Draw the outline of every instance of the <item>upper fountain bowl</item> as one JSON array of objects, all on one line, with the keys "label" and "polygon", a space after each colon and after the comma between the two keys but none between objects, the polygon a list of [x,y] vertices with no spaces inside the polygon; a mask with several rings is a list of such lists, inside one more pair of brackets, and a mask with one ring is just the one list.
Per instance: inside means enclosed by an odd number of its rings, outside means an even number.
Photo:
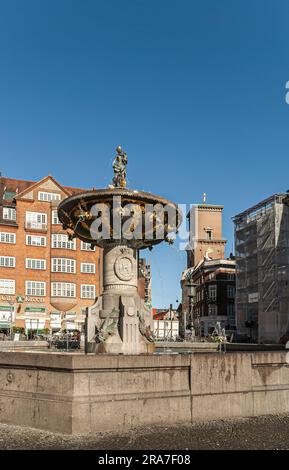
[{"label": "upper fountain bowl", "polygon": [[122,243],[137,249],[146,248],[164,241],[170,242],[169,234],[176,233],[182,221],[182,215],[177,205],[166,199],[147,192],[116,187],[110,187],[106,189],[101,189],[84,192],[67,198],[58,205],[58,215],[64,229],[68,231],[70,238],[76,237],[89,244],[105,247],[112,243]]}]

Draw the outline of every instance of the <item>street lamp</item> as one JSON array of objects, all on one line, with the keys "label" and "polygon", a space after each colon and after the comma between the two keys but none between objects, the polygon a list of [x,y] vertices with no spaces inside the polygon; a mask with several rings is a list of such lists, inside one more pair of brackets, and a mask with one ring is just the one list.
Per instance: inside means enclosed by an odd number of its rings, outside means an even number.
[{"label": "street lamp", "polygon": [[10,306],[10,340],[12,340],[12,331],[13,315],[13,309],[14,301],[12,300],[8,300],[8,302]]},{"label": "street lamp", "polygon": [[[187,286],[187,293],[189,300],[189,320],[192,325],[193,322],[193,311],[195,302],[196,294],[196,285],[192,280],[190,277],[188,280],[187,278],[186,288]],[[186,314],[185,316],[185,335],[186,333]]]}]

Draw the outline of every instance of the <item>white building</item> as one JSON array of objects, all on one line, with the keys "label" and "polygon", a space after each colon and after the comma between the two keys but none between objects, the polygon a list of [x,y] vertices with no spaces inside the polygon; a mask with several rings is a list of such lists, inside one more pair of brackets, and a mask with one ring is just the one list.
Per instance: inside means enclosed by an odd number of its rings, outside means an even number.
[{"label": "white building", "polygon": [[161,309],[153,309],[154,327],[154,335],[157,340],[172,340],[176,339],[179,335],[179,321],[177,311],[172,309],[171,305],[170,308],[165,310]]}]

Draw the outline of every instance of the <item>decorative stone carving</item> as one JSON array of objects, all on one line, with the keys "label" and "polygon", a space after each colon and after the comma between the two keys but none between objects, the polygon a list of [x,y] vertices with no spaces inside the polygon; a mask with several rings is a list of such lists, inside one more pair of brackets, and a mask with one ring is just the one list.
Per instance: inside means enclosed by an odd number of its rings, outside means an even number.
[{"label": "decorative stone carving", "polygon": [[116,333],[118,325],[118,318],[115,318],[115,312],[116,311],[112,310],[111,314],[107,316],[100,327],[100,328],[95,327],[96,332],[95,333],[95,340],[97,343],[101,343],[105,342],[108,338],[108,337],[113,335]]},{"label": "decorative stone carving", "polygon": [[150,325],[146,324],[146,323],[142,315],[138,312],[139,324],[139,330],[142,336],[146,338],[148,341],[153,342],[154,340],[153,332],[151,330]]},{"label": "decorative stone carving", "polygon": [[121,255],[116,259],[114,267],[116,276],[121,280],[126,281],[128,281],[132,279],[133,275],[133,260],[128,256],[130,255]]}]

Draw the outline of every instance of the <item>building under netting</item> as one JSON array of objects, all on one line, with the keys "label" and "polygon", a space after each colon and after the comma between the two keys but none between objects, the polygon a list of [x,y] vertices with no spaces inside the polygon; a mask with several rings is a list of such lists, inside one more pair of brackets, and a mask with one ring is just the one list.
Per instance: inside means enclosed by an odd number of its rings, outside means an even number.
[{"label": "building under netting", "polygon": [[249,337],[253,340],[261,343],[270,342],[277,343],[284,334],[288,333],[289,326],[289,193],[276,194],[234,217],[235,229],[236,271],[236,320],[238,333]]}]

